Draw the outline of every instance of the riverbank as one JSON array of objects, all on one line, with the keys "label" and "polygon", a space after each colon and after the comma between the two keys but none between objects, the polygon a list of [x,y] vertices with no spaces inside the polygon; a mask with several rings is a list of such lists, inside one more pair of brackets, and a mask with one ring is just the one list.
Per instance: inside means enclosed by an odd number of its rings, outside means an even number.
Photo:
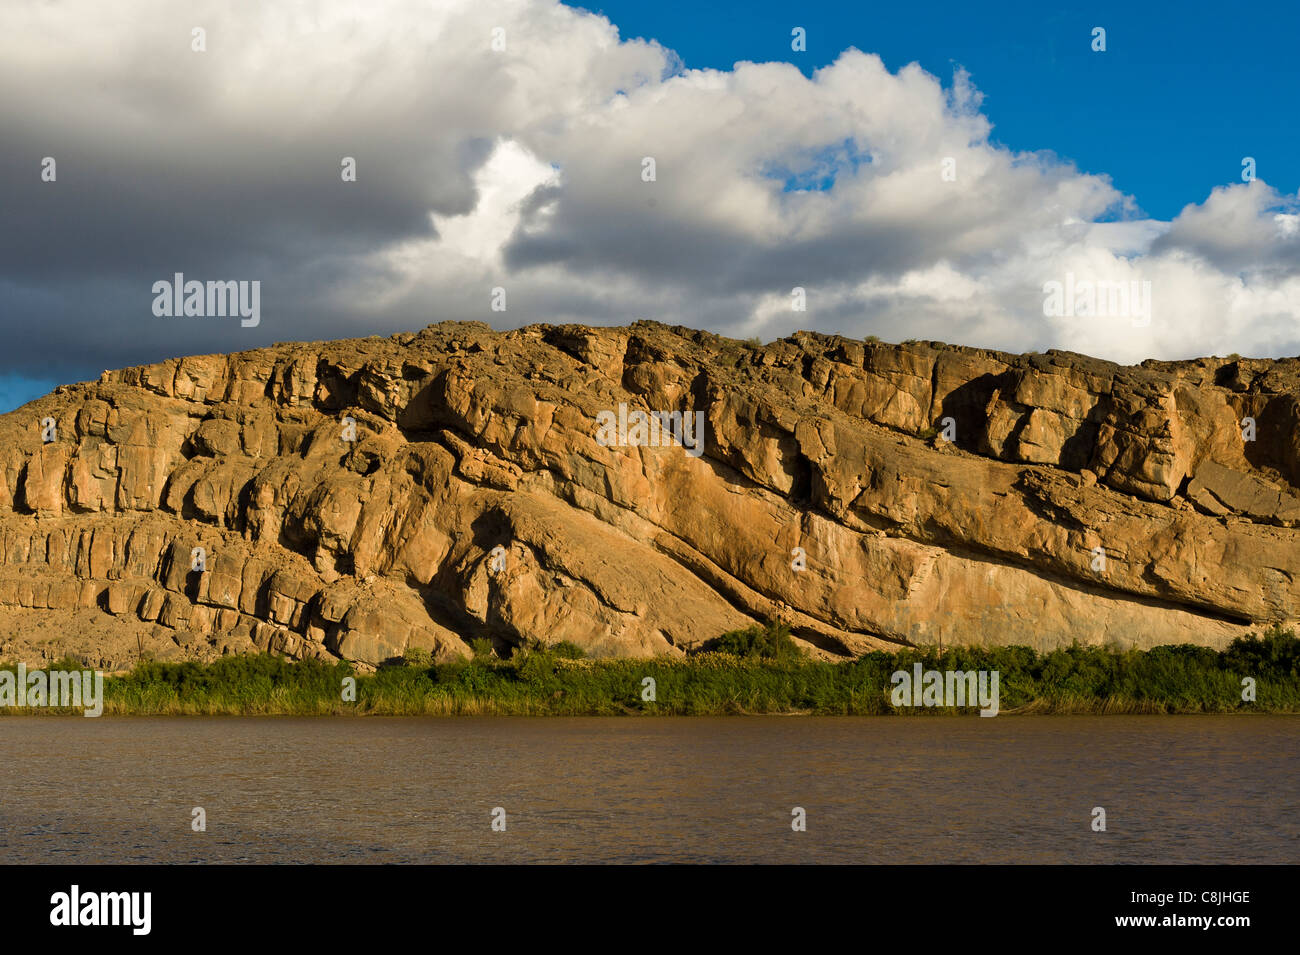
[{"label": "riverbank", "polygon": [[[472,660],[435,665],[417,655],[362,675],[347,663],[293,662],[269,655],[228,657],[209,664],[143,662],[129,673],[104,679],[104,715],[439,715],[573,716],[783,714],[840,715],[972,715],[981,705],[897,705],[895,673],[978,671],[997,675],[998,714],[1074,714],[1300,713],[1300,638],[1277,630],[1235,642],[1223,651],[1188,645],[1129,651],[1077,646],[1041,654],[1025,647],[961,648],[871,653],[846,662],[812,661],[800,655],[780,628],[724,635],[713,650],[676,659],[585,660],[570,646],[516,651],[510,659],[497,659],[481,645]],[[0,707],[5,715],[71,712],[67,709]],[[78,660],[53,663],[51,670],[80,668]]]}]

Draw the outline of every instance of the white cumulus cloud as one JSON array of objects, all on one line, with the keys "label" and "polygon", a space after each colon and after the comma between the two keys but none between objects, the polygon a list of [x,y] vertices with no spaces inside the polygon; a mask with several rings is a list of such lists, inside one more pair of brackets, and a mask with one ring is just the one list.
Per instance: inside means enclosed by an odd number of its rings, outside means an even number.
[{"label": "white cumulus cloud", "polygon": [[[10,314],[33,312],[11,363],[52,347],[101,366],[175,353],[252,347],[265,341],[370,334],[451,318],[515,325],[547,320],[619,324],[643,317],[768,339],[801,328],[890,339],[930,338],[1016,350],[1066,348],[1124,361],[1232,352],[1272,355],[1300,353],[1300,233],[1297,203],[1260,181],[1223,186],[1190,202],[1171,223],[1140,218],[1137,200],[1052,154],[1017,152],[994,143],[975,80],[961,71],[942,79],[911,65],[891,74],[871,52],[849,49],[809,78],[788,64],[740,62],[730,71],[692,69],[655,42],[623,40],[606,18],[545,0],[292,0],[263,4],[19,0],[7,8],[0,44],[0,128],[6,129],[0,199],[9,220],[0,243],[0,296]],[[201,278],[261,278],[263,326],[161,323],[149,313],[151,281],[179,270]],[[1069,276],[1087,282],[1151,283],[1149,323],[1113,316],[1047,317],[1044,285]],[[38,161],[49,154],[59,159],[58,183],[39,182]],[[490,312],[491,288],[507,289],[508,312]],[[356,158],[358,182],[340,180],[341,158]],[[807,290],[807,312],[790,310],[794,286]],[[194,28],[205,30],[206,51],[192,49]]]}]

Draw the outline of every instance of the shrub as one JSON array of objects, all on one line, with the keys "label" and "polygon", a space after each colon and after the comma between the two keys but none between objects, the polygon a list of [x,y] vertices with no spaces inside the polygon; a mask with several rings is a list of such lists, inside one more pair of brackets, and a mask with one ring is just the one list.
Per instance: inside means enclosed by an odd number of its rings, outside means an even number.
[{"label": "shrub", "polygon": [[413,668],[426,669],[432,665],[432,655],[428,649],[420,647],[408,647],[404,654],[403,658],[406,665]]},{"label": "shrub", "polygon": [[782,621],[773,621],[764,626],[754,626],[725,633],[716,639],[709,648],[716,652],[729,653],[739,657],[758,658],[773,660],[794,660],[802,657],[802,652],[792,638],[789,625]]},{"label": "shrub", "polygon": [[555,674],[555,665],[554,660],[547,652],[525,649],[516,651],[511,661],[517,677],[527,683],[537,685],[545,685],[549,683]]},{"label": "shrub", "polygon": [[1295,681],[1300,679],[1300,640],[1292,630],[1283,630],[1278,624],[1258,636],[1240,637],[1235,639],[1223,653],[1223,664],[1225,668],[1236,673]]}]

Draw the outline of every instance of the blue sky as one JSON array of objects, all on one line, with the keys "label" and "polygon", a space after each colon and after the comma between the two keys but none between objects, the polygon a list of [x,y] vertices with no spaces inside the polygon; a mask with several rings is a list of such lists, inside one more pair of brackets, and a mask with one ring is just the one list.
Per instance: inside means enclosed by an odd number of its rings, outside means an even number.
[{"label": "blue sky", "polygon": [[[983,112],[994,124],[993,140],[1015,150],[1052,150],[1085,172],[1110,175],[1116,188],[1136,199],[1141,210],[1154,218],[1170,220],[1188,203],[1203,201],[1214,186],[1240,180],[1242,157],[1255,157],[1259,176],[1281,191],[1294,194],[1300,185],[1300,125],[1286,118],[1300,97],[1296,45],[1300,38],[1300,3],[1264,2],[1237,7],[1205,2],[1063,4],[1019,1],[990,4],[936,0],[916,3],[816,2],[806,4],[757,0],[697,2],[609,0],[600,3],[570,4],[608,16],[624,38],[652,38],[679,54],[687,67],[730,70],[737,61],[786,61],[809,75],[851,46],[880,56],[892,72],[914,61],[948,85],[955,66],[964,67],[984,97]],[[799,25],[807,31],[807,52],[791,52],[789,31]],[[1092,29],[1106,28],[1107,52],[1091,51]]]},{"label": "blue sky", "polygon": [[60,382],[55,379],[34,378],[18,374],[0,375],[0,414],[9,411],[50,392]]}]

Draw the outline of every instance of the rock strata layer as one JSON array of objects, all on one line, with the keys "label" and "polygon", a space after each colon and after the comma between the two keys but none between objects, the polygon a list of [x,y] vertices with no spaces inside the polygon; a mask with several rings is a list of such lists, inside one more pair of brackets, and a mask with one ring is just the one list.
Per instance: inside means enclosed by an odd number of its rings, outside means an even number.
[{"label": "rock strata layer", "polygon": [[[0,659],[48,660],[69,652],[108,669],[128,666],[141,655],[198,659],[254,650],[376,664],[420,647],[448,660],[482,637],[504,652],[524,641],[574,641],[593,655],[677,654],[754,621],[781,617],[815,655],[841,656],[909,644],[1222,644],[1252,628],[1300,617],[1300,360],[1207,359],[1126,367],[1063,352],[1019,356],[937,343],[884,344],[806,333],[759,347],[688,329],[641,321],[625,329],[540,325],[503,333],[478,323],[444,323],[410,334],[182,358],[103,374],[98,382],[64,386],[0,420]],[[638,434],[637,413],[702,413],[702,444],[683,447],[657,425]],[[634,426],[614,441],[600,427],[621,409]]]}]

